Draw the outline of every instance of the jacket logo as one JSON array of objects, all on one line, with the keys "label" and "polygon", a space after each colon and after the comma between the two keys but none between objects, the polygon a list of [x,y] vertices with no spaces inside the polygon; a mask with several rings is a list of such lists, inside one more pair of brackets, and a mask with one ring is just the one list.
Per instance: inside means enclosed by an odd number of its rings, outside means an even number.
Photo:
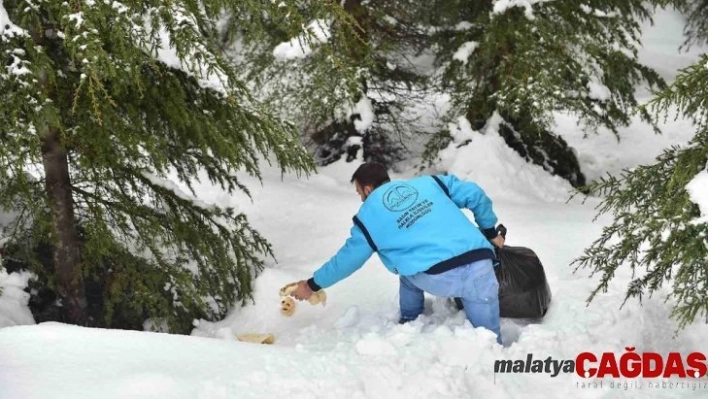
[{"label": "jacket logo", "polygon": [[385,192],[383,196],[383,204],[389,211],[400,212],[410,208],[415,203],[418,198],[419,194],[417,190],[411,186],[403,183],[399,183],[394,185]]}]

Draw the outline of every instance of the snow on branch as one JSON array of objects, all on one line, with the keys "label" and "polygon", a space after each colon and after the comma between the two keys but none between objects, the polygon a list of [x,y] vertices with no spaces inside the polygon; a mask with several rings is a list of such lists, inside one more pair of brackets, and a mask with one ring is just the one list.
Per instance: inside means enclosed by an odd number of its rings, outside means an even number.
[{"label": "snow on branch", "polygon": [[0,0],[0,41],[5,42],[7,38],[11,38],[17,36],[26,36],[27,32],[13,24],[9,17],[9,15],[3,5],[3,0]]},{"label": "snow on branch", "polygon": [[[197,79],[201,87],[214,90],[223,94],[228,94],[230,85],[228,76],[218,63],[216,57],[202,41],[200,30],[195,15],[183,7],[173,5],[170,9],[171,21],[161,21],[161,27],[157,33],[157,40],[151,44],[156,49],[156,59],[168,66],[182,71]],[[175,43],[180,35],[190,39],[190,46],[177,47]],[[154,8],[152,14],[157,17],[161,12]],[[151,26],[147,22],[146,27]]]},{"label": "snow on branch", "polygon": [[98,27],[101,19],[106,18],[116,21],[111,34],[120,36],[124,42],[134,46],[154,57],[156,61],[183,72],[196,79],[200,87],[226,95],[230,92],[231,85],[227,72],[219,62],[218,56],[209,48],[198,21],[199,16],[190,10],[181,2],[144,9],[134,6],[128,6],[118,1],[106,2],[99,11],[90,6],[95,4],[95,0],[84,0],[79,12],[67,14],[63,17],[67,32],[57,32],[75,52],[76,58],[81,59],[87,76],[99,75],[100,65],[109,62],[114,63],[113,54],[107,54],[103,46],[104,39],[99,37]]},{"label": "snow on branch", "polygon": [[166,189],[174,193],[176,197],[191,203],[197,207],[207,211],[213,211],[219,207],[206,203],[191,196],[186,193],[177,185],[173,182],[155,175],[148,172],[141,172],[142,176],[149,180],[152,184]]},{"label": "snow on branch", "polygon": [[698,205],[701,215],[702,216],[692,221],[692,223],[697,224],[708,223],[708,167],[697,175],[686,185],[686,189],[692,202]]},{"label": "snow on branch", "polygon": [[594,9],[588,6],[583,4],[584,5],[580,5],[580,7],[585,13],[590,14],[594,14],[595,16],[603,18],[604,17],[615,17],[619,15],[617,12],[612,12],[608,13],[597,9]]},{"label": "snow on branch", "polygon": [[[18,37],[23,37],[28,35],[28,33],[14,24],[10,19],[7,11],[3,5],[3,0],[0,0],[0,43],[7,43],[12,39]],[[11,60],[5,67],[4,73],[0,73],[0,78],[5,78],[6,74],[19,76],[31,73],[27,67],[27,63],[22,58],[25,54],[25,49],[17,48],[11,51]]]},{"label": "snow on branch", "polygon": [[315,20],[306,27],[303,27],[305,32],[287,42],[282,43],[276,46],[273,51],[273,55],[276,59],[283,60],[289,60],[301,58],[305,58],[313,52],[312,44],[322,44],[327,42],[331,36],[330,27],[328,22],[324,20]]},{"label": "snow on branch", "polygon": [[600,101],[608,101],[612,98],[612,93],[610,89],[605,85],[596,77],[592,76],[587,84],[588,92],[588,97]]},{"label": "snow on branch", "polygon": [[473,41],[468,41],[463,44],[456,52],[453,56],[453,59],[461,62],[466,65],[470,56],[474,52],[478,45],[478,43]]},{"label": "snow on branch", "polygon": [[532,20],[535,18],[533,14],[532,7],[534,4],[548,2],[554,0],[496,0],[494,3],[493,14],[502,14],[508,10],[515,7],[521,7],[525,8],[525,14],[528,19]]}]

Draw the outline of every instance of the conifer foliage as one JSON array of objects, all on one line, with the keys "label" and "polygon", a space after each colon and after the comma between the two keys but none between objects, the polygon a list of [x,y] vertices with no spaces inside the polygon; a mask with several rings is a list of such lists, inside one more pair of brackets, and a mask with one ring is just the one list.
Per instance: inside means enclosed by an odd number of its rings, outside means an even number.
[{"label": "conifer foliage", "polygon": [[681,71],[672,85],[657,95],[650,104],[651,109],[659,115],[674,112],[676,107],[682,115],[693,120],[696,126],[696,134],[687,145],[669,148],[652,164],[625,171],[620,177],[610,176],[590,185],[591,191],[605,196],[599,212],[613,215],[614,222],[604,228],[601,237],[574,262],[579,267],[587,268],[601,275],[601,281],[588,300],[590,301],[600,292],[606,291],[618,268],[631,267],[633,278],[626,292],[626,300],[655,292],[671,283],[670,294],[674,307],[672,314],[682,328],[699,317],[708,323],[708,209],[700,209],[695,192],[708,188],[708,80],[708,56],[703,55],[699,62]]},{"label": "conifer foliage", "polygon": [[237,24],[228,23],[232,40],[223,41],[227,52],[268,104],[297,123],[304,143],[309,147],[319,165],[329,164],[345,156],[352,161],[360,151],[364,159],[391,165],[408,155],[407,143],[419,130],[415,117],[406,113],[406,109],[425,94],[426,78],[411,59],[428,37],[417,25],[415,0],[345,0],[323,10],[321,1],[305,1],[298,3],[300,15],[309,17],[300,22],[300,31],[288,32],[273,18],[265,18],[271,29],[256,33]]},{"label": "conifer foliage", "polygon": [[686,38],[684,45],[688,47],[692,45],[703,45],[708,44],[708,0],[683,0],[678,3],[679,7],[685,14],[687,19],[684,31]]},{"label": "conifer foliage", "polygon": [[[237,210],[194,201],[193,184],[203,178],[231,192],[248,190],[234,174],[239,170],[260,178],[258,160],[265,156],[277,162],[283,170],[310,171],[312,161],[299,142],[293,127],[270,114],[255,100],[230,65],[215,48],[216,22],[225,10],[241,16],[244,25],[257,26],[252,15],[281,15],[282,7],[270,1],[176,0],[169,2],[150,0],[99,1],[1,0],[0,10],[8,21],[0,29],[0,208],[12,209],[19,215],[8,231],[14,240],[5,249],[4,257],[31,264],[33,269],[56,294],[62,308],[57,318],[74,324],[114,326],[114,316],[121,313],[131,327],[148,318],[177,332],[187,332],[196,317],[221,318],[232,303],[250,298],[252,278],[263,265],[263,255],[272,255],[270,246]],[[51,258],[37,259],[37,247],[50,248]],[[99,301],[86,299],[97,293]],[[166,180],[169,175],[180,187]],[[98,312],[90,311],[99,302]]]},{"label": "conifer foliage", "polygon": [[[481,128],[494,112],[499,113],[506,122],[502,134],[509,145],[529,161],[541,165],[550,172],[562,176],[578,188],[586,183],[573,151],[553,129],[553,112],[568,112],[579,116],[582,128],[594,133],[598,127],[604,127],[617,134],[619,127],[628,125],[638,105],[634,92],[636,86],[644,84],[656,88],[663,88],[665,83],[655,71],[639,63],[637,56],[642,22],[649,20],[656,4],[665,2],[599,0],[587,1],[526,1],[436,0],[422,11],[433,28],[437,63],[442,68],[441,85],[451,93],[456,111],[465,114],[475,128]],[[650,114],[639,111],[642,120],[651,121]],[[445,143],[438,138],[430,143],[438,148]]]}]

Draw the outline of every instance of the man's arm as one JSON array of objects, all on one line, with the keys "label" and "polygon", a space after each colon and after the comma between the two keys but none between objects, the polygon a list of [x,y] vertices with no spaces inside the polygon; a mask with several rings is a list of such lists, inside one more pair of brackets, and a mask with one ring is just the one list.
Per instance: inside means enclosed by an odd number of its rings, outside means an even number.
[{"label": "man's arm", "polygon": [[372,256],[373,250],[366,239],[362,231],[358,226],[354,225],[351,230],[351,235],[340,250],[326,263],[313,273],[313,278],[307,279],[307,284],[311,290],[316,291],[333,285],[339,281],[349,276],[364,265],[367,260]]},{"label": "man's arm", "polygon": [[460,208],[466,208],[472,211],[476,222],[487,239],[494,239],[498,234],[495,227],[498,220],[493,210],[491,199],[486,194],[476,183],[463,181],[453,175],[439,175],[438,178],[447,186],[450,197]]}]

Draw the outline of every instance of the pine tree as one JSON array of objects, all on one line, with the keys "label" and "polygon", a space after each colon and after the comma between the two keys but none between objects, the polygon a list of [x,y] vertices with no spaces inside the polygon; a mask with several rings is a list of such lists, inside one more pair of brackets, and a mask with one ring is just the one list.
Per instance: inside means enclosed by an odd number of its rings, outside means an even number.
[{"label": "pine tree", "polygon": [[[218,31],[217,21],[225,10],[239,17],[244,26],[263,28],[252,15],[281,15],[294,2],[194,0],[156,1],[95,1],[1,0],[0,15],[5,11],[10,20],[0,28],[0,89],[0,208],[14,208],[20,215],[10,227],[13,259],[32,263],[36,273],[56,292],[62,306],[59,318],[73,324],[111,326],[119,314],[133,327],[149,317],[176,332],[188,332],[193,318],[221,318],[232,304],[250,299],[252,278],[263,266],[263,256],[273,255],[271,246],[236,209],[201,203],[195,200],[193,186],[202,178],[230,192],[249,191],[235,175],[238,170],[260,178],[259,159],[272,159],[285,171],[308,172],[314,164],[298,140],[293,124],[283,122],[257,102],[215,45]],[[51,259],[39,259],[37,247],[51,248]],[[99,303],[99,312],[90,310]]]},{"label": "pine tree", "polygon": [[[300,2],[301,9],[296,13],[304,18],[299,23],[310,30],[309,35],[302,31],[286,32],[275,19],[267,19],[272,28],[263,35],[241,28],[234,46],[228,46],[229,52],[238,69],[246,71],[248,80],[259,89],[272,107],[287,113],[288,117],[298,122],[304,143],[311,149],[319,165],[325,165],[346,156],[352,160],[358,151],[363,151],[364,159],[377,161],[390,165],[406,156],[408,139],[420,132],[416,119],[405,112],[410,104],[421,99],[425,92],[426,78],[410,59],[426,36],[416,26],[417,22],[410,11],[412,0],[348,0],[328,9],[329,16],[318,9],[322,2]],[[298,47],[301,43],[308,51],[288,56],[279,53],[278,49],[289,41]]]},{"label": "pine tree", "polygon": [[684,45],[688,49],[691,45],[703,45],[708,44],[708,0],[684,0],[679,3],[679,9],[681,9],[687,17],[686,25],[684,31],[686,38]]},{"label": "pine tree", "polygon": [[697,176],[708,174],[708,68],[708,57],[704,53],[699,62],[681,71],[672,85],[657,95],[649,105],[656,114],[668,115],[678,108],[680,114],[693,120],[696,126],[696,134],[687,145],[669,148],[652,164],[625,171],[620,177],[610,176],[590,185],[591,191],[605,196],[599,210],[599,214],[610,213],[615,221],[603,229],[602,236],[575,261],[576,268],[589,268],[592,272],[601,274],[601,281],[588,299],[588,303],[600,292],[606,292],[609,283],[620,267],[631,267],[633,278],[628,287],[624,301],[637,296],[640,301],[645,293],[650,295],[666,285],[671,284],[670,298],[674,305],[672,316],[679,322],[679,330],[700,316],[708,323],[708,214],[702,220],[699,206],[691,200],[687,187]]},{"label": "pine tree", "polygon": [[[468,0],[437,0],[431,4],[421,2],[422,14],[433,28],[437,63],[442,70],[440,81],[443,89],[451,93],[453,100],[453,112],[465,114],[474,128],[482,128],[496,111],[504,120],[500,132],[510,146],[527,159],[568,180],[576,187],[582,187],[585,182],[575,155],[570,147],[553,129],[553,112],[565,112],[577,115],[583,128],[589,133],[602,126],[617,134],[619,127],[629,125],[633,112],[638,111],[642,120],[652,122],[651,116],[639,108],[634,92],[637,85],[644,84],[654,88],[663,88],[666,84],[655,71],[639,63],[637,57],[641,23],[651,18],[652,5],[642,0],[619,1],[615,0],[528,2],[515,2]],[[449,132],[442,131],[430,142],[428,155],[432,155],[449,142]]]}]

